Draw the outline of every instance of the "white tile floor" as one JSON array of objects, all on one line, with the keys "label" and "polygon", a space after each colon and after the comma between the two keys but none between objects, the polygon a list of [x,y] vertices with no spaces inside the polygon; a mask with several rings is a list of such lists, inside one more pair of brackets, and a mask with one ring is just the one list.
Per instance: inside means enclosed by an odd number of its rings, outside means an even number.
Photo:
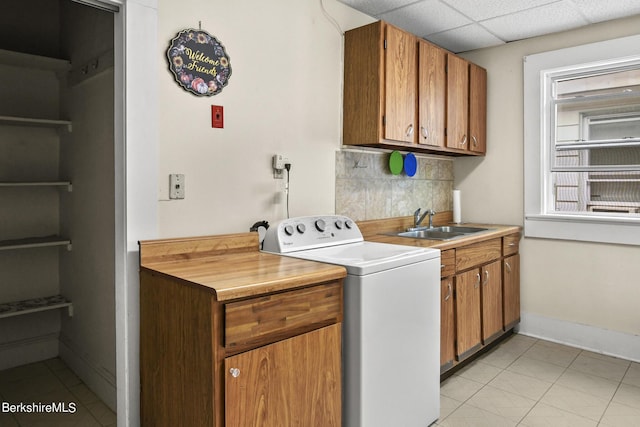
[{"label": "white tile floor", "polygon": [[116,427],[116,416],[64,363],[61,359],[56,358],[40,362],[21,366],[0,372],[0,402],[9,404],[52,403],[65,403],[67,408],[71,408],[70,403],[74,403],[76,407],[75,413],[7,412],[0,409],[0,427]]},{"label": "white tile floor", "polygon": [[489,352],[456,373],[441,384],[441,415],[436,425],[450,427],[546,426],[551,427],[635,427],[640,426],[640,364],[520,335],[513,335]]}]

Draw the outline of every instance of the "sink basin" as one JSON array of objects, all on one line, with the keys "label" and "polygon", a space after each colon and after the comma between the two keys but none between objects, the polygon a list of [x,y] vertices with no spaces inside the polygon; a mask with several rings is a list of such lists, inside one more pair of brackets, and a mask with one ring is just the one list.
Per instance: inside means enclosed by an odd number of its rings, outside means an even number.
[{"label": "sink basin", "polygon": [[489,230],[487,228],[456,226],[444,226],[442,227],[425,228],[397,233],[393,234],[400,237],[435,240],[449,240]]}]

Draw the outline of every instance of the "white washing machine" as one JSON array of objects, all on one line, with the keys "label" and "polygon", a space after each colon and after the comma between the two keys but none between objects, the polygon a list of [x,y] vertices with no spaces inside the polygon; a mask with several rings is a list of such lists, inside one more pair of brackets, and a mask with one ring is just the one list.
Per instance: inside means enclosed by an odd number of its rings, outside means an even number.
[{"label": "white washing machine", "polygon": [[344,285],[343,361],[343,427],[426,427],[439,418],[440,334],[440,251],[436,249],[370,242],[365,241],[356,223],[345,216],[330,215],[292,218],[279,222],[267,230],[262,250],[283,255],[344,266],[348,270]]}]

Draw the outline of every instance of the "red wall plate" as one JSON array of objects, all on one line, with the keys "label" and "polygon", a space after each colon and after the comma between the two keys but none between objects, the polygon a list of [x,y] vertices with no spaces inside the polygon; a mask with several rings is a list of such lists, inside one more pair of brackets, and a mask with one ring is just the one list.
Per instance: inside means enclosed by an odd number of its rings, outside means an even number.
[{"label": "red wall plate", "polygon": [[224,123],[223,106],[212,105],[211,108],[211,113],[212,127],[215,128],[222,128],[224,127]]}]

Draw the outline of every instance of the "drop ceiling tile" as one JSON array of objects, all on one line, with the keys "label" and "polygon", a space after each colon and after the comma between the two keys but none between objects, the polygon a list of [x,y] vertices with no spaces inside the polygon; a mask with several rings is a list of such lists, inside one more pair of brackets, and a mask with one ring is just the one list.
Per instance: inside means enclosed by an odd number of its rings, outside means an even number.
[{"label": "drop ceiling tile", "polygon": [[571,3],[565,0],[544,6],[526,10],[503,16],[482,21],[481,25],[501,39],[513,41],[566,30],[589,24],[588,22],[577,10]]},{"label": "drop ceiling tile", "polygon": [[379,18],[399,27],[420,37],[450,29],[466,25],[472,23],[469,19],[438,0],[424,0],[408,6],[385,13],[380,15]]},{"label": "drop ceiling tile", "polygon": [[426,39],[455,53],[463,52],[476,49],[504,44],[505,42],[496,37],[481,26],[477,24],[472,24],[466,26],[453,29],[435,34],[429,35]]},{"label": "drop ceiling tile", "polygon": [[591,22],[597,22],[640,14],[640,1],[636,0],[619,0],[613,1],[591,0],[573,0],[573,2]]},{"label": "drop ceiling tile", "polygon": [[551,3],[557,2],[559,0],[485,0],[481,1],[475,0],[441,0],[473,20],[478,21],[490,18],[497,17]]},{"label": "drop ceiling tile", "polygon": [[368,0],[337,0],[342,3],[362,12],[371,16],[377,16],[382,13],[408,5],[415,2],[417,0],[374,0],[376,1]]}]

